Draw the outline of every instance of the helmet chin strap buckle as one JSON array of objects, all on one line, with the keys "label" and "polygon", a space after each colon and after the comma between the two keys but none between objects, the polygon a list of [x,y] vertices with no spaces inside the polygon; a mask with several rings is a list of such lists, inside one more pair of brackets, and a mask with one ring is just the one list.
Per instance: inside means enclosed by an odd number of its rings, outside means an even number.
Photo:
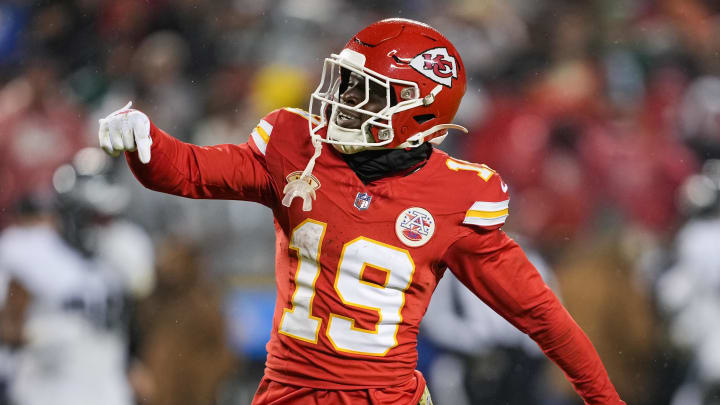
[{"label": "helmet chin strap buckle", "polygon": [[434,102],[434,96],[433,94],[429,94],[423,98],[423,106],[428,106]]},{"label": "helmet chin strap buckle", "polygon": [[423,106],[428,106],[434,102],[437,95],[442,89],[443,85],[437,85],[429,94],[424,97],[423,96],[422,102]]}]

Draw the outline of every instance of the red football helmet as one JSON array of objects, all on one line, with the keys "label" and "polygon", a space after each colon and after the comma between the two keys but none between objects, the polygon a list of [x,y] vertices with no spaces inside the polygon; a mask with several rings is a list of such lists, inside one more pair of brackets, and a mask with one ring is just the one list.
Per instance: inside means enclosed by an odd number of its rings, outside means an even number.
[{"label": "red football helmet", "polygon": [[[319,113],[319,120],[308,120],[315,152],[300,177],[289,182],[284,189],[283,205],[290,207],[293,199],[299,196],[303,201],[302,210],[310,211],[316,194],[309,181],[316,160],[321,154],[323,142],[331,144],[342,153],[354,153],[368,149],[416,147],[427,141],[437,144],[443,140],[449,127],[467,132],[465,128],[451,123],[466,89],[466,76],[463,63],[453,45],[438,31],[423,23],[406,19],[386,19],[373,24],[356,34],[339,54],[333,54],[325,60],[321,82],[311,96],[309,109],[311,113]],[[357,89],[364,89],[364,99],[344,103],[341,97],[351,81],[356,85],[365,80]],[[336,123],[339,115],[344,123],[361,119],[360,128],[345,128]],[[383,95],[376,93],[377,89],[384,89],[384,106],[377,102]]]},{"label": "red football helmet", "polygon": [[[455,47],[440,32],[425,24],[411,20],[394,18],[376,22],[357,33],[339,54],[333,54],[325,60],[321,82],[315,92],[311,94],[310,112],[319,112],[320,125],[311,125],[311,135],[318,140],[333,144],[341,152],[352,153],[367,149],[416,147],[426,141],[440,143],[450,127],[467,132],[464,128],[450,123],[456,112],[466,89],[466,75],[462,61]],[[364,79],[365,99],[353,106],[343,103],[340,98],[349,74]],[[344,128],[335,123],[339,105],[343,110],[369,117],[362,124],[360,129]],[[375,89],[381,86],[385,91],[385,106],[378,113],[362,108],[369,102],[371,83]],[[327,127],[327,135],[323,137],[317,133],[322,127]],[[319,111],[313,111],[317,106],[316,100],[320,102]]]}]

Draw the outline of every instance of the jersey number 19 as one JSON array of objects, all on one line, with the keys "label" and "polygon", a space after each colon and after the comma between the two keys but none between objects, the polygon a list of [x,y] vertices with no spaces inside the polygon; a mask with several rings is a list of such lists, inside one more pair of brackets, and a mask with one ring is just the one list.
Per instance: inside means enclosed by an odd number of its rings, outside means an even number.
[{"label": "jersey number 19", "polygon": [[[344,244],[338,265],[334,288],[341,301],[349,308],[355,307],[377,312],[379,319],[373,330],[356,327],[356,319],[331,313],[327,322],[326,335],[336,351],[384,357],[397,343],[397,332],[402,319],[401,311],[405,303],[405,292],[411,284],[415,266],[408,251],[364,237],[359,237]],[[293,230],[290,246],[298,254],[298,267],[295,277],[296,288],[291,300],[292,308],[284,310],[278,333],[308,342],[317,343],[322,318],[314,316],[312,310],[316,282],[321,270],[319,261],[327,224],[307,218]],[[363,281],[363,273],[368,265],[386,274],[384,285]]]}]

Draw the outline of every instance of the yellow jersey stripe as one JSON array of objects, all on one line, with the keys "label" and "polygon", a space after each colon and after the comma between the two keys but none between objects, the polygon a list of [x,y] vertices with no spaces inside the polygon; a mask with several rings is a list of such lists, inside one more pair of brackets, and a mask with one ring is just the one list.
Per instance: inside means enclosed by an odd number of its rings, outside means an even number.
[{"label": "yellow jersey stripe", "polygon": [[270,135],[265,131],[267,130],[263,129],[259,124],[255,129],[255,130],[265,143],[265,144],[269,143],[269,141]]},{"label": "yellow jersey stripe", "polygon": [[502,210],[496,211],[488,211],[470,210],[466,212],[466,217],[475,218],[497,218],[503,216],[507,216],[509,212],[507,208]]},{"label": "yellow jersey stripe", "polygon": [[251,136],[252,139],[257,147],[264,156],[266,153],[267,143],[259,133],[256,127],[256,129],[252,131]]},{"label": "yellow jersey stripe", "polygon": [[463,220],[463,224],[477,225],[482,226],[487,226],[500,225],[504,224],[507,215],[496,218],[487,218],[471,217],[467,217]]},{"label": "yellow jersey stripe", "polygon": [[476,201],[466,213],[463,223],[468,224],[482,226],[488,226],[503,225],[509,214],[509,200],[505,200],[503,201],[494,202],[482,201]]},{"label": "yellow jersey stripe", "polygon": [[273,126],[268,122],[263,119],[261,119],[258,125],[261,128],[266,132],[268,136],[270,136],[272,132],[273,128]]},{"label": "yellow jersey stripe", "polygon": [[474,211],[485,211],[487,212],[500,211],[508,208],[509,204],[509,200],[503,200],[505,201],[493,202],[477,201],[471,206],[469,210]]}]

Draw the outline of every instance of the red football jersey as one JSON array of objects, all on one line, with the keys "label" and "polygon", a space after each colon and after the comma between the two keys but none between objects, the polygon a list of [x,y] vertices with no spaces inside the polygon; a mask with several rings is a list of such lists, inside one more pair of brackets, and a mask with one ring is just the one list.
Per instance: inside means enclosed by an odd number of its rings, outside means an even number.
[{"label": "red football jersey", "polygon": [[525,257],[520,248],[499,229],[508,215],[508,190],[498,174],[486,166],[455,159],[435,148],[428,162],[413,174],[388,177],[365,185],[330,145],[325,144],[311,176],[317,195],[310,212],[303,212],[298,198],[289,209],[280,203],[286,182],[300,175],[313,153],[307,124],[312,117],[302,110],[282,109],[267,115],[252,132],[251,139],[247,144],[201,147],[183,143],[152,126],[152,162],[143,166],[134,154],[126,154],[134,173],[145,186],[156,190],[194,198],[214,198],[252,200],[272,208],[275,217],[277,301],[265,373],[271,379],[293,385],[323,389],[352,389],[398,385],[412,378],[417,359],[416,342],[417,330],[438,281],[448,266],[459,279],[491,307],[538,342],[548,356],[558,363],[587,403],[621,403],[592,345]]}]

